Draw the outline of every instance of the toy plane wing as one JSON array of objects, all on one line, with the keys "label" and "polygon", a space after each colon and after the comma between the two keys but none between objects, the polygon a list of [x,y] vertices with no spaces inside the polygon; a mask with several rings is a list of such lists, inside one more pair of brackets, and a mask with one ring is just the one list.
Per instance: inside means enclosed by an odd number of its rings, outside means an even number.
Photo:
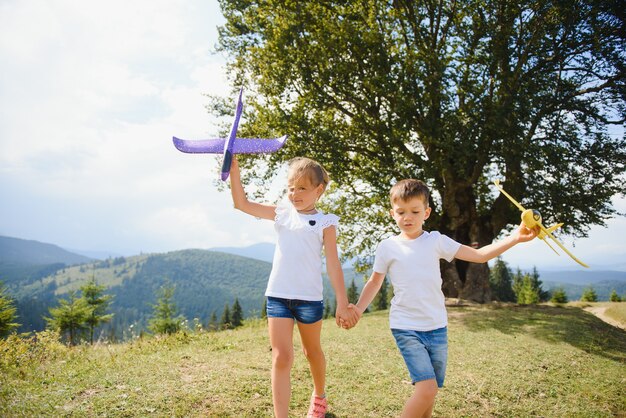
[{"label": "toy plane wing", "polygon": [[553,242],[555,243],[564,251],[575,261],[582,266],[588,268],[589,266],[580,260],[576,257],[559,241],[554,237],[550,231],[541,225],[540,227],[545,234],[552,239]]},{"label": "toy plane wing", "polygon": [[173,137],[173,141],[176,148],[182,152],[191,153],[223,153],[223,162],[221,172],[221,179],[224,181],[228,180],[233,154],[256,153],[270,153],[279,150],[285,143],[287,136],[273,139],[245,138],[237,138],[236,134],[243,109],[242,95],[243,91],[243,86],[240,90],[236,106],[235,117],[228,138],[222,138],[202,140],[185,140]]},{"label": "toy plane wing", "polygon": [[[249,154],[275,152],[281,148],[285,143],[287,136],[281,136],[283,137],[270,139],[250,138],[235,138],[233,146],[233,154]],[[174,145],[179,151],[187,153],[201,153],[222,154],[224,150],[224,145],[227,139],[221,138],[198,140],[187,140],[173,137],[173,141]]]},{"label": "toy plane wing", "polygon": [[500,181],[496,179],[495,181],[494,179],[494,183],[501,193],[502,193],[522,212],[526,209],[510,195],[500,186]]}]

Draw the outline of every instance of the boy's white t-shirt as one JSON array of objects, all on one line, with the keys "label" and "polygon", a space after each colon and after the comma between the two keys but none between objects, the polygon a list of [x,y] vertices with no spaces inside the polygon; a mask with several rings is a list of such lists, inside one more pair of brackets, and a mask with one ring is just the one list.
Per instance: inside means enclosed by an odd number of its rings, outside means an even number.
[{"label": "boy's white t-shirt", "polygon": [[265,295],[279,298],[312,301],[323,301],[322,264],[323,230],[330,226],[337,226],[339,218],[335,215],[320,212],[310,215],[300,214],[286,198],[276,207],[275,228],[277,235],[277,243],[274,254],[272,267]]},{"label": "boy's white t-shirt", "polygon": [[381,241],[376,250],[374,266],[374,271],[388,276],[393,286],[394,296],[392,300],[389,317],[391,328],[422,331],[429,331],[447,326],[447,315],[445,305],[445,298],[441,289],[442,283],[439,260],[442,258],[448,261],[452,261],[461,244],[436,231],[430,232],[424,231],[417,239],[409,240],[394,236]]}]

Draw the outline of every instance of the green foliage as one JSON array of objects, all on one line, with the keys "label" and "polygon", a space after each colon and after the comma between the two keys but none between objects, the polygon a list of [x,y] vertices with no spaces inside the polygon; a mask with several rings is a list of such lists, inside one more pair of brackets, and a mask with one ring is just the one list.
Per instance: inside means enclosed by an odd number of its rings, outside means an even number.
[{"label": "green foliage", "polygon": [[77,292],[73,291],[69,292],[68,299],[63,299],[59,300],[59,306],[49,309],[51,317],[45,318],[48,323],[49,328],[63,334],[67,333],[68,337],[68,341],[70,345],[75,345],[78,341],[81,332],[87,328],[86,323],[87,319],[90,315],[91,311],[85,299],[77,297]]},{"label": "green foliage", "polygon": [[529,274],[525,274],[522,280],[522,284],[519,292],[517,295],[517,303],[522,305],[535,304],[540,302],[540,296],[539,289],[533,286],[533,282],[531,277]]},{"label": "green foliage", "polygon": [[612,302],[621,302],[622,300],[615,290],[612,290],[611,294],[610,295],[609,300]]},{"label": "green foliage", "polygon": [[232,321],[230,311],[228,304],[225,304],[223,312],[220,321],[220,325],[221,329],[230,329],[232,326]]},{"label": "green foliage", "polygon": [[378,293],[375,297],[371,305],[374,307],[374,310],[387,310],[390,304],[389,285],[386,276],[381,285],[381,287]]},{"label": "green foliage", "polygon": [[91,281],[81,287],[82,297],[85,301],[89,310],[89,314],[85,321],[89,331],[90,343],[93,344],[94,330],[103,323],[109,322],[112,318],[114,314],[107,314],[106,312],[113,296],[103,294],[106,287],[102,285],[98,285],[93,276]]},{"label": "green foliage", "polygon": [[216,331],[219,329],[219,325],[217,321],[217,318],[216,313],[214,310],[211,314],[210,318],[207,325],[207,330],[210,331]]},{"label": "green foliage", "polygon": [[265,297],[263,300],[263,304],[261,312],[261,318],[263,319],[267,319],[267,300]]},{"label": "green foliage", "polygon": [[243,325],[243,314],[241,306],[239,303],[238,299],[236,298],[232,308],[231,324],[234,329]]},{"label": "green foliage", "polygon": [[490,270],[490,275],[489,279],[492,295],[496,300],[504,302],[512,302],[517,300],[512,285],[512,275],[507,263],[499,256]]},{"label": "green foliage", "polygon": [[583,293],[580,300],[582,301],[589,302],[597,302],[597,295],[593,287],[588,287]]},{"label": "green foliage", "polygon": [[552,303],[563,304],[568,302],[567,294],[563,288],[558,288],[553,291],[552,296],[550,300]]},{"label": "green foliage", "polygon": [[326,319],[330,317],[331,316],[330,309],[330,300],[328,299],[327,298],[324,302],[324,306],[323,319]]},{"label": "green foliage", "polygon": [[173,334],[181,330],[182,324],[185,320],[184,316],[180,315],[177,315],[177,309],[173,299],[175,287],[170,285],[162,287],[157,303],[153,307],[153,315],[149,322],[149,329],[156,334]]},{"label": "green foliage", "polygon": [[[339,243],[346,258],[360,257],[359,267],[365,271],[375,244],[395,230],[386,213],[388,189],[396,180],[409,177],[423,179],[432,189],[432,213],[425,226],[429,230],[438,230],[464,244],[487,245],[504,230],[519,223],[519,211],[502,195],[495,194],[489,185],[492,178],[504,178],[504,188],[527,206],[540,209],[546,223],[565,222],[564,232],[585,235],[591,225],[600,224],[617,213],[610,198],[625,191],[626,139],[610,133],[609,127],[623,124],[626,111],[624,93],[622,9],[615,1],[586,0],[562,3],[540,1],[430,2],[393,1],[337,2],[254,0],[220,2],[226,22],[220,30],[220,48],[232,57],[230,68],[233,85],[247,87],[247,113],[242,135],[290,135],[286,146],[280,153],[242,158],[242,166],[249,176],[268,184],[283,162],[291,157],[305,155],[317,159],[328,169],[334,182],[323,202],[329,211],[342,217],[342,232]],[[449,294],[465,284],[467,263],[457,262],[443,273],[447,282],[458,276],[459,286],[443,286]],[[268,162],[265,174],[259,172],[257,158]]]},{"label": "green foliage", "polygon": [[2,282],[0,282],[0,338],[8,336],[13,330],[20,326],[15,321],[17,317],[16,312],[16,308],[13,300],[8,295],[4,286]]},{"label": "green foliage", "polygon": [[351,303],[355,304],[358,302],[359,296],[359,292],[355,283],[355,281],[353,278],[350,285],[347,289],[347,294],[348,302]]}]

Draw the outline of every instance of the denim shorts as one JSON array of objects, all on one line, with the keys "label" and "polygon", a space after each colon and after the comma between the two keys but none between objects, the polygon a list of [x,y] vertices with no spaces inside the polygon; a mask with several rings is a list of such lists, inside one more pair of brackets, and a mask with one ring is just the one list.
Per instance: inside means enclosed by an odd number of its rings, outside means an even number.
[{"label": "denim shorts", "polygon": [[424,380],[435,379],[439,388],[443,387],[446,370],[448,341],[447,343],[447,327],[445,327],[429,331],[422,331],[391,329],[392,333],[396,341],[398,347],[405,361],[413,384]]},{"label": "denim shorts", "polygon": [[268,318],[291,318],[303,324],[311,324],[320,321],[323,317],[324,305],[323,301],[309,301],[293,299],[286,299],[267,296],[267,306],[266,310]]}]

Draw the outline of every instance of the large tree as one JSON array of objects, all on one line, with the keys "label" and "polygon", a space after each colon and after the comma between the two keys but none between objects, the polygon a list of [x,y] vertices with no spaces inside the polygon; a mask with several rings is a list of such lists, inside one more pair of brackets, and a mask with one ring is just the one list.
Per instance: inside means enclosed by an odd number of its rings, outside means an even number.
[{"label": "large tree", "polygon": [[[624,35],[621,2],[611,0],[511,1],[344,1],[220,0],[226,23],[220,30],[220,48],[232,57],[229,67],[233,85],[246,85],[246,122],[240,133],[258,136],[287,134],[291,137],[282,153],[242,160],[244,169],[255,165],[254,177],[260,177],[258,159],[266,159],[267,168],[261,182],[270,182],[278,166],[290,157],[304,155],[318,159],[330,172],[334,184],[324,203],[343,220],[341,243],[345,256],[359,256],[366,265],[378,240],[394,231],[387,213],[387,191],[396,180],[409,177],[424,179],[431,187],[433,212],[425,228],[438,230],[464,244],[487,245],[503,231],[520,221],[517,209],[491,186],[491,179],[501,178],[504,187],[526,205],[540,209],[547,222],[565,221],[564,232],[584,237],[591,224],[603,225],[615,213],[610,197],[625,192],[626,143],[622,133],[615,135],[611,125],[623,126],[625,114]],[[442,263],[445,294],[483,301],[490,299],[487,264]]]}]

